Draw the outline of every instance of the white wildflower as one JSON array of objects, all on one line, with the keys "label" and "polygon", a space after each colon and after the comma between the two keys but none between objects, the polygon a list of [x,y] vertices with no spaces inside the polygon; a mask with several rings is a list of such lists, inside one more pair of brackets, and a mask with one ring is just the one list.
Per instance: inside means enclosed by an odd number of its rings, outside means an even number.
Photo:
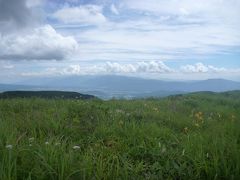
[{"label": "white wildflower", "polygon": [[44,143],[47,145],[49,145],[49,142],[47,141]]},{"label": "white wildflower", "polygon": [[183,149],[182,154],[183,157],[185,154],[185,149]]},{"label": "white wildflower", "polygon": [[29,142],[33,142],[34,141],[34,137],[30,137],[32,138],[29,138]]},{"label": "white wildflower", "polygon": [[12,149],[13,147],[14,146],[10,144],[5,146],[7,149]]},{"label": "white wildflower", "polygon": [[162,145],[161,152],[161,153],[165,153],[166,151],[167,150],[165,145]]},{"label": "white wildflower", "polygon": [[121,109],[116,109],[115,112],[118,113],[122,113],[123,115],[124,111]]},{"label": "white wildflower", "polygon": [[74,146],[73,145],[73,149],[80,149],[80,146],[76,146],[78,145]]}]

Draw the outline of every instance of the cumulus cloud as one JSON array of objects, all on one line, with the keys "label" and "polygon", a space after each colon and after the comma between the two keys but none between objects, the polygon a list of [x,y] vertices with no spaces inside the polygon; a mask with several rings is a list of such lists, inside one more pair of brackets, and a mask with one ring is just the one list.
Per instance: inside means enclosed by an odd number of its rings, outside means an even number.
[{"label": "cumulus cloud", "polygon": [[221,68],[215,67],[211,65],[203,65],[205,64],[198,62],[200,63],[196,63],[195,65],[189,65],[181,66],[181,68],[180,68],[182,72],[187,73],[204,73],[213,72],[217,73],[221,72],[225,72],[228,71],[224,68]]},{"label": "cumulus cloud", "polygon": [[78,45],[74,38],[69,36],[63,36],[55,31],[50,25],[45,25],[45,26],[37,28],[31,31],[24,34],[16,34],[18,33],[2,36],[0,36],[0,60],[61,60],[63,59],[78,49]]},{"label": "cumulus cloud", "polygon": [[118,63],[114,62],[107,62],[105,66],[104,65],[104,70],[109,73],[133,73],[137,71],[137,69],[134,65],[130,64],[124,64],[122,65]]},{"label": "cumulus cloud", "polygon": [[169,73],[174,71],[174,70],[170,68],[161,61],[151,61],[149,62],[141,62],[129,64],[122,64],[114,62],[107,62],[102,69],[109,73]]},{"label": "cumulus cloud", "polygon": [[[175,79],[196,79],[219,78],[235,78],[239,77],[240,73],[240,69],[238,68],[233,69],[221,68],[210,65],[204,65],[203,63],[199,63],[192,65],[188,65],[177,67],[173,69],[164,64],[162,61],[153,61],[151,62],[124,63],[114,62],[107,62],[96,65],[86,63],[82,62],[81,64],[72,62],[69,64],[60,65],[53,62],[49,67],[46,63],[46,68],[42,68],[38,70],[21,72],[20,75],[23,76],[38,76],[42,77],[57,76],[63,76],[93,75],[105,75],[110,74],[127,75],[143,77],[165,78],[177,80]],[[1,69],[1,64],[0,69],[3,71],[12,70],[6,68],[14,68],[15,72],[18,72],[17,67],[13,67],[9,63],[9,67],[5,67],[5,69]]]},{"label": "cumulus cloud", "polygon": [[173,72],[173,69],[170,68],[161,61],[152,61],[150,62],[142,62],[138,63],[137,70],[138,68],[138,72],[142,72],[157,73],[166,73]]},{"label": "cumulus cloud", "polygon": [[73,64],[75,65],[70,65],[62,70],[61,72],[60,70],[60,74],[67,75],[77,75],[81,73],[81,68],[79,64]]},{"label": "cumulus cloud", "polygon": [[54,18],[61,22],[68,24],[80,23],[85,24],[95,25],[100,24],[106,22],[106,18],[105,17],[102,13],[102,8],[101,6],[93,5],[80,5],[82,6],[68,7],[63,7],[63,8],[56,11],[52,16]]}]

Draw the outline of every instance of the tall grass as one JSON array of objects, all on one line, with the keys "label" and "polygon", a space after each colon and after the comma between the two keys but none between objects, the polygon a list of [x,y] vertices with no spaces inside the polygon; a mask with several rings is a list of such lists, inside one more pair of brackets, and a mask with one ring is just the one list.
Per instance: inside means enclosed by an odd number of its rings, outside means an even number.
[{"label": "tall grass", "polygon": [[108,101],[92,100],[87,101],[75,100],[14,99],[8,100],[0,100],[0,179],[4,180],[25,179],[57,179],[61,180],[80,179],[240,179],[240,96],[197,94],[183,96],[178,96],[162,99],[130,100],[112,100]]}]

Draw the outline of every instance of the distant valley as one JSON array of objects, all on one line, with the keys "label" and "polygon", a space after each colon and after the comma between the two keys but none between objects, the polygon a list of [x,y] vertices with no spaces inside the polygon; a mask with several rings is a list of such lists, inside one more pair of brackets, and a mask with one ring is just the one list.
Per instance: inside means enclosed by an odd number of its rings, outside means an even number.
[{"label": "distant valley", "polygon": [[88,94],[94,95],[98,97],[103,99],[118,98],[125,98],[129,99],[134,98],[157,97],[163,97],[171,95],[188,93],[189,92],[206,91],[219,92],[235,90],[240,90],[240,82],[238,82],[222,79],[213,79],[194,81],[167,81],[151,79],[146,79],[133,77],[119,76],[110,75],[108,76],[79,76],[57,77],[53,77],[46,80],[44,78],[40,79],[30,79],[23,82],[19,82],[15,84],[0,84],[0,91],[29,90],[54,90],[73,91]]}]

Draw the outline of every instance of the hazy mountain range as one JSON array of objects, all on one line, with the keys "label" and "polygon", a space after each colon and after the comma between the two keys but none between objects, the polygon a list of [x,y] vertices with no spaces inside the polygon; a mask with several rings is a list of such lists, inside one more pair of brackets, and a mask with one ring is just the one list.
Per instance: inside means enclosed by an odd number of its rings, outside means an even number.
[{"label": "hazy mountain range", "polygon": [[105,76],[74,76],[60,77],[29,79],[25,81],[19,82],[15,84],[0,84],[0,91],[19,90],[67,90],[90,94],[95,95],[101,98],[107,99],[112,97],[116,97],[118,98],[122,97],[126,98],[141,97],[161,97],[169,95],[182,93],[202,91],[207,91],[220,92],[232,90],[240,90],[240,82],[238,82],[222,79],[213,79],[193,81],[168,81],[148,79],[138,78],[134,77],[118,76],[107,75]]}]

